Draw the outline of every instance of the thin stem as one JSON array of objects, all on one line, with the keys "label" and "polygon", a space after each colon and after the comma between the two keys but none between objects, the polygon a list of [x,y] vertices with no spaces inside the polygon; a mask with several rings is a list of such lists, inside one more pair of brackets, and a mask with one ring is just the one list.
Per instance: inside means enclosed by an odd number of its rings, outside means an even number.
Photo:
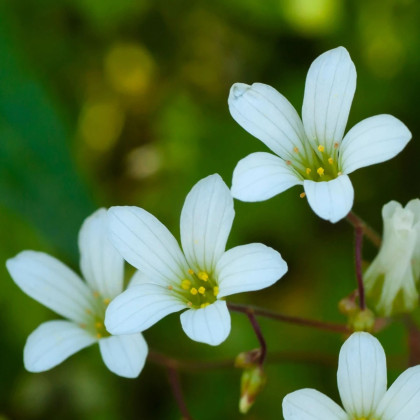
[{"label": "thin stem", "polygon": [[349,333],[352,331],[346,326],[341,324],[337,324],[315,320],[311,320],[299,317],[291,316],[282,314],[272,311],[250,305],[227,302],[228,308],[233,311],[247,314],[250,308],[256,316],[261,316],[283,322],[286,322],[301,326],[305,326],[338,333]]},{"label": "thin stem", "polygon": [[365,294],[363,281],[362,266],[362,254],[363,236],[364,230],[359,226],[355,228],[355,266],[357,282],[358,286],[359,304],[361,310],[364,310],[366,308],[365,299]]},{"label": "thin stem", "polygon": [[182,420],[193,420],[189,412],[184,399],[182,391],[181,386],[179,375],[177,369],[173,367],[167,367],[169,383],[170,383],[173,394],[179,408],[182,414]]},{"label": "thin stem", "polygon": [[267,352],[267,349],[266,342],[263,335],[260,327],[256,318],[254,314],[254,309],[250,308],[245,312],[248,317],[256,335],[259,341],[261,350],[259,361],[260,366],[262,366],[265,360]]},{"label": "thin stem", "polygon": [[350,212],[347,216],[346,218],[349,223],[356,229],[357,228],[361,228],[364,234],[375,246],[379,248],[381,244],[382,241],[380,235],[364,221],[357,215],[353,212]]}]

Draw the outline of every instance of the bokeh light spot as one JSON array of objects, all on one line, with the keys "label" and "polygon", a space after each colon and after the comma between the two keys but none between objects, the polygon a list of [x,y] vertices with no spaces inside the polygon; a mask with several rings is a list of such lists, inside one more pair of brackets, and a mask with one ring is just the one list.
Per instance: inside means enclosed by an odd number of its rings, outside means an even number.
[{"label": "bokeh light spot", "polygon": [[155,67],[154,62],[148,51],[140,45],[134,44],[114,44],[108,53],[105,58],[105,75],[107,80],[113,89],[120,93],[131,95],[137,95],[144,94],[151,82]]},{"label": "bokeh light spot", "polygon": [[343,6],[341,0],[281,0],[281,6],[284,10],[285,19],[298,31],[306,35],[313,35],[329,33],[337,27],[341,19]]},{"label": "bokeh light spot", "polygon": [[97,101],[85,104],[79,119],[79,133],[87,145],[93,149],[99,151],[105,151],[109,149],[113,146],[120,135],[123,127],[125,118],[124,113],[120,106],[116,102],[108,100],[109,101]]}]

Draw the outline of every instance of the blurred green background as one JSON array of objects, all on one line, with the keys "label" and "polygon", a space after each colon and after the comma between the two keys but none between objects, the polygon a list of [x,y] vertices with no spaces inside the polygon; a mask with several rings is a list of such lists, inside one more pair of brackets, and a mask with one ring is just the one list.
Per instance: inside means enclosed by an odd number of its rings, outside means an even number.
[{"label": "blurred green background", "polygon": [[[405,203],[419,194],[419,148],[420,2],[413,0],[118,0],[1,0],[0,13],[0,255],[3,262],[25,248],[49,252],[78,271],[77,232],[83,220],[98,207],[119,204],[136,204],[153,213],[178,236],[180,211],[187,191],[202,177],[218,171],[229,185],[236,162],[250,152],[266,150],[263,145],[237,125],[229,115],[227,104],[229,88],[235,82],[264,82],[278,88],[300,111],[306,73],[311,62],[324,51],[342,44],[348,49],[359,73],[357,88],[348,127],[374,114],[389,113],[403,120],[413,133],[413,142],[393,161],[358,171],[350,176],[356,191],[354,210],[381,231],[380,207],[391,199]],[[180,419],[164,369],[149,363],[137,380],[122,379],[110,373],[101,362],[97,345],[82,351],[52,371],[31,375],[23,369],[22,351],[27,335],[43,321],[58,317],[19,291],[2,265],[0,272],[0,418],[21,419]],[[236,296],[234,301],[251,303],[290,314],[345,323],[337,308],[337,301],[355,289],[352,228],[345,221],[332,225],[317,218],[299,194],[302,190],[295,188],[268,201],[254,204],[235,203],[236,217],[228,247],[258,240],[279,250],[289,265],[289,273],[270,290]],[[343,336],[261,319],[270,352],[286,351],[328,356],[324,365],[290,360],[267,364],[268,385],[246,417],[238,413],[240,371],[232,369],[181,375],[188,408],[195,419],[281,419],[281,400],[286,393],[304,387],[314,387],[337,399],[336,363]],[[215,348],[193,342],[182,333],[177,314],[166,318],[144,334],[151,348],[179,357],[200,360],[221,360],[258,346],[250,326],[242,314],[233,314],[232,333],[226,342]],[[407,334],[401,322],[396,322],[378,336],[391,360],[390,381],[407,366]],[[374,249],[366,242],[364,257],[368,260],[374,256]]]}]

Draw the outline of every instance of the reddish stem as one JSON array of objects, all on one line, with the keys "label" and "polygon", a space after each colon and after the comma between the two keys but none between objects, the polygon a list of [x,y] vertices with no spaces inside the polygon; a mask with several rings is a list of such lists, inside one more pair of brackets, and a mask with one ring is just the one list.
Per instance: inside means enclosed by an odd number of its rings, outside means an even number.
[{"label": "reddish stem", "polygon": [[176,368],[168,366],[167,369],[168,373],[168,377],[174,397],[182,415],[182,420],[192,420],[191,416],[186,405],[182,391],[179,374]]},{"label": "reddish stem", "polygon": [[254,309],[250,308],[245,312],[248,317],[256,335],[259,341],[261,350],[259,361],[260,366],[262,366],[265,360],[267,352],[267,349],[266,342],[263,335],[260,327],[256,318],[254,314]]},{"label": "reddish stem", "polygon": [[311,320],[299,317],[291,316],[282,314],[272,311],[244,304],[239,304],[228,302],[227,304],[229,309],[233,311],[247,314],[249,310],[252,310],[254,315],[261,316],[283,322],[286,322],[301,326],[305,326],[319,329],[329,331],[340,333],[350,333],[351,331],[347,326],[340,324],[326,322],[315,320]]}]

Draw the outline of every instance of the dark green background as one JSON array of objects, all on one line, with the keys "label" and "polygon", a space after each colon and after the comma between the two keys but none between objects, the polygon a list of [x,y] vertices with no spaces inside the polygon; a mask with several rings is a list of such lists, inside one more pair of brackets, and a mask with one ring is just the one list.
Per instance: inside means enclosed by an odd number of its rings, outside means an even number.
[{"label": "dark green background", "polygon": [[[217,171],[230,186],[232,170],[241,157],[266,148],[237,125],[229,114],[226,98],[233,82],[264,82],[278,88],[300,111],[306,73],[311,62],[322,52],[343,44],[349,51],[358,71],[357,89],[349,120],[349,128],[365,117],[388,112],[403,120],[413,133],[413,140],[399,156],[387,163],[363,169],[351,175],[355,190],[354,210],[380,231],[380,208],[392,198],[404,203],[418,195],[419,147],[420,3],[414,0],[202,0],[2,0],[0,6],[0,257],[3,262],[25,248],[49,252],[78,270],[77,232],[84,218],[100,206],[135,204],[153,213],[178,236],[180,211],[187,191],[201,178]],[[3,266],[0,270],[0,415],[13,419],[180,419],[163,369],[148,363],[138,380],[121,379],[105,369],[96,346],[83,351],[50,372],[31,374],[23,369],[22,352],[26,337],[39,323],[57,317],[18,290]],[[289,273],[269,290],[236,296],[235,301],[255,304],[285,313],[345,323],[337,308],[338,300],[355,289],[353,262],[353,229],[344,221],[334,225],[315,217],[297,187],[266,202],[253,204],[235,203],[236,217],[228,247],[258,241],[278,249],[289,265]],[[267,365],[268,384],[246,419],[280,419],[281,400],[286,393],[304,387],[314,387],[338,399],[335,381],[336,361],[343,337],[261,319],[269,350],[308,353],[313,357],[327,355],[327,364],[317,365],[288,360]],[[151,348],[176,356],[198,360],[221,360],[258,346],[245,316],[232,314],[232,333],[226,342],[215,348],[193,342],[182,333],[177,314],[166,318],[144,334]],[[230,369],[182,375],[182,383],[193,417],[201,420],[242,418],[238,412],[240,371]],[[390,381],[407,366],[407,335],[402,323],[397,321],[379,336],[391,360]],[[364,257],[368,260],[374,256],[374,249],[366,242]]]}]

